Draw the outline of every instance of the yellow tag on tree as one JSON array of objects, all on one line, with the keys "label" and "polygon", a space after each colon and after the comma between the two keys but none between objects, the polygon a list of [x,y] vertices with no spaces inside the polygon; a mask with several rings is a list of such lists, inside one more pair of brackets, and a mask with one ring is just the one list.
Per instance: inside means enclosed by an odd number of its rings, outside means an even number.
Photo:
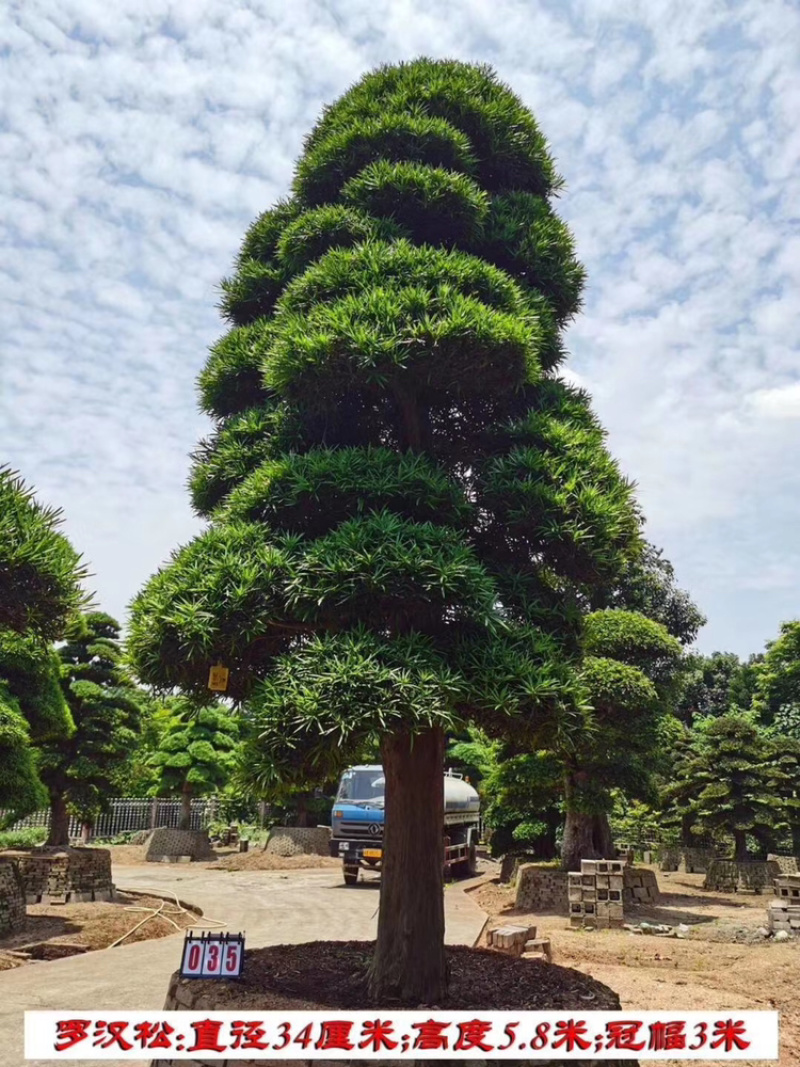
[{"label": "yellow tag on tree", "polygon": [[208,688],[213,691],[226,691],[228,686],[229,672],[229,668],[219,665],[210,667],[208,683]]}]

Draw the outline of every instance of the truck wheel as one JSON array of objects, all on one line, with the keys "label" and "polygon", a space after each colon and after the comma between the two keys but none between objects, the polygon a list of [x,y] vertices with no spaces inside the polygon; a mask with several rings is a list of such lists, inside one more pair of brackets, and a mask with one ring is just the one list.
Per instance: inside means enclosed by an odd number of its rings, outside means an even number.
[{"label": "truck wheel", "polygon": [[357,885],[359,868],[352,866],[345,866],[343,872],[345,885]]}]

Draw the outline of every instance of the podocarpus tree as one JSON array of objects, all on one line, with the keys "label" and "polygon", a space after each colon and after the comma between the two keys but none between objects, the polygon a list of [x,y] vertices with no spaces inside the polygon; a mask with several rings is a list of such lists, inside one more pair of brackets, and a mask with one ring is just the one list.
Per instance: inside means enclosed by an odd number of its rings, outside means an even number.
[{"label": "podocarpus tree", "polygon": [[261,741],[266,777],[282,767],[307,779],[330,774],[369,738],[379,738],[386,779],[386,818],[378,937],[369,980],[373,997],[436,1004],[446,988],[442,878],[444,732],[472,720],[500,737],[510,728],[531,747],[543,736],[565,740],[585,716],[585,693],[573,668],[579,653],[579,588],[613,574],[638,547],[639,516],[585,395],[558,378],[562,327],[578,309],[583,278],[568,231],[549,203],[561,184],[534,118],[487,68],[421,60],[373,72],[327,109],[305,144],[290,198],[258,218],[244,240],[235,275],[225,283],[222,309],[233,328],[214,348],[199,381],[204,409],[218,421],[215,434],[198,449],[191,485],[195,506],[211,525],[149,582],[134,604],[129,646],[142,681],[200,691],[214,661],[231,668],[230,696],[247,702]]},{"label": "podocarpus tree", "polygon": [[50,826],[47,844],[53,846],[69,844],[69,807],[90,825],[113,791],[115,777],[128,758],[135,743],[140,710],[135,687],[126,676],[121,665],[122,656],[118,643],[120,628],[115,619],[100,611],[76,616],[66,629],[65,642],[58,651],[61,668],[61,684],[75,727],[71,736],[58,738],[39,747],[40,774],[49,794]]},{"label": "podocarpus tree", "polygon": [[152,792],[158,796],[178,796],[183,801],[179,829],[190,830],[192,800],[218,790],[227,785],[235,766],[238,737],[238,722],[222,707],[213,703],[198,705],[187,699],[173,698],[166,706],[158,747],[151,755],[150,762],[157,775],[157,782]]},{"label": "podocarpus tree", "polygon": [[748,837],[755,839],[764,851],[774,844],[775,836],[791,819],[796,802],[787,797],[787,785],[796,773],[796,756],[783,752],[780,746],[760,728],[752,714],[733,712],[714,718],[699,719],[692,733],[690,743],[675,766],[673,783],[665,790],[665,799],[674,803],[679,812],[683,812],[696,828],[733,839],[734,858],[742,862],[748,860]]},{"label": "podocarpus tree", "polygon": [[662,625],[635,612],[608,610],[591,613],[584,619],[582,676],[595,714],[590,730],[559,752],[564,768],[564,799],[566,814],[562,845],[562,863],[566,870],[580,870],[580,859],[613,855],[613,844],[607,815],[613,804],[611,789],[622,788],[632,796],[647,794],[650,775],[657,757],[657,728],[675,685],[682,647]]},{"label": "podocarpus tree", "polygon": [[37,503],[32,493],[14,472],[0,467],[0,806],[16,819],[36,809],[47,797],[35,767],[32,744],[56,736],[67,737],[72,724],[60,690],[58,662],[48,644],[61,635],[71,614],[86,600],[80,585],[85,575],[78,555],[60,531],[61,513]]}]

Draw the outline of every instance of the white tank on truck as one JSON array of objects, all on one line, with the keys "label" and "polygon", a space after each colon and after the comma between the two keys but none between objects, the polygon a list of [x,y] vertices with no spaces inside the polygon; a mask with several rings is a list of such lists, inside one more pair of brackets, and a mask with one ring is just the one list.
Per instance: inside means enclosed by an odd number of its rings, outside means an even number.
[{"label": "white tank on truck", "polygon": [[[331,855],[342,859],[344,878],[346,885],[356,885],[359,869],[380,870],[383,853],[382,846],[384,815],[384,777],[381,765],[361,765],[349,768],[342,774],[332,812]],[[463,875],[474,874],[476,869],[476,852],[479,834],[480,806],[478,792],[461,776],[450,771],[444,774],[444,870]]]}]

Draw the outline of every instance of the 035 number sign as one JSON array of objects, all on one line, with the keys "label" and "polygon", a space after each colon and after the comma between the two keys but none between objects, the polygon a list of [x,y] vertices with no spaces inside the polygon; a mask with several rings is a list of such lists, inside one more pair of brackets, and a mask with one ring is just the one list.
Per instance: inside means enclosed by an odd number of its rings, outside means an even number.
[{"label": "035 number sign", "polygon": [[205,978],[234,979],[241,976],[244,957],[244,936],[240,934],[205,934],[187,933],[185,938],[180,973],[184,978]]}]

